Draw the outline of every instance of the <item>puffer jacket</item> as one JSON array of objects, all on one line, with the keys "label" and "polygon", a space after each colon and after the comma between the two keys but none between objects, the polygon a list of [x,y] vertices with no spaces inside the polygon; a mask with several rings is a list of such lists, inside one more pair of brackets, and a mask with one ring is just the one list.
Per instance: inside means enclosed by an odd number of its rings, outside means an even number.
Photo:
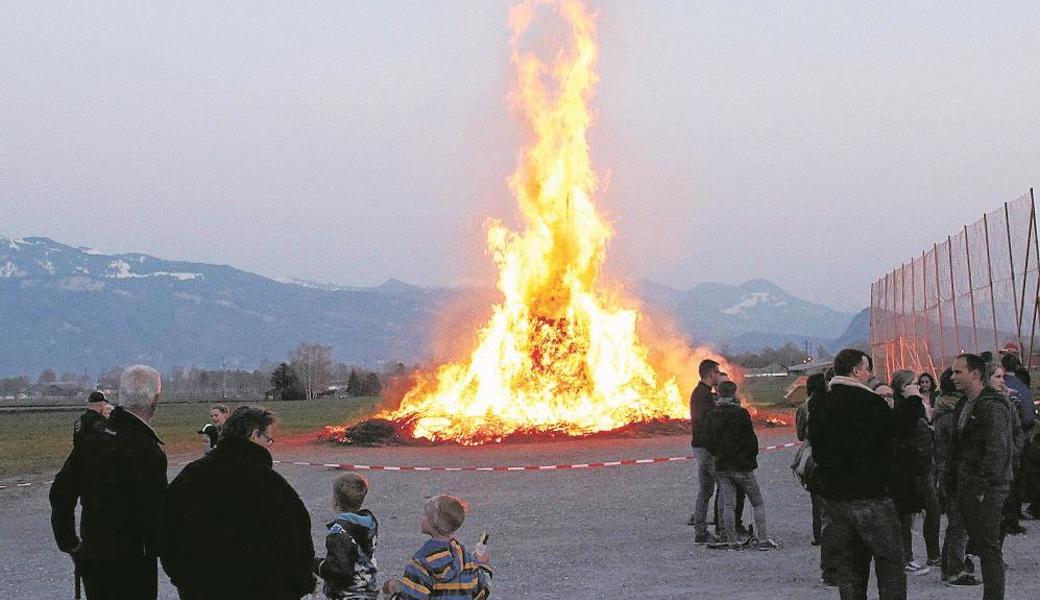
[{"label": "puffer jacket", "polygon": [[[951,460],[946,465],[947,481],[959,492],[969,492],[976,496],[989,490],[1007,490],[1012,479],[1013,444],[1012,435],[1012,418],[1016,416],[1006,396],[987,386],[973,402],[967,401],[957,407],[954,417],[954,428]],[[959,426],[959,420],[965,410],[971,410],[962,430]]]},{"label": "puffer jacket", "polygon": [[326,558],[316,558],[314,572],[324,580],[323,592],[327,598],[334,600],[375,600],[380,592],[376,580],[377,567],[374,554],[378,533],[378,523],[374,515],[366,508],[356,512],[347,512],[339,514],[336,519],[327,525],[329,531],[326,540]]}]

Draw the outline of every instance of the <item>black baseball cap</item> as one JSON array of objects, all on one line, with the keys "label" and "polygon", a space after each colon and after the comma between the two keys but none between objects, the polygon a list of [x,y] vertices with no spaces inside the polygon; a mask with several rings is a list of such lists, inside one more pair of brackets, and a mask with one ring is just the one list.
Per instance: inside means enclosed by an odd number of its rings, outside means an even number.
[{"label": "black baseball cap", "polygon": [[88,398],[88,403],[103,402],[107,401],[105,394],[101,391],[93,391]]}]

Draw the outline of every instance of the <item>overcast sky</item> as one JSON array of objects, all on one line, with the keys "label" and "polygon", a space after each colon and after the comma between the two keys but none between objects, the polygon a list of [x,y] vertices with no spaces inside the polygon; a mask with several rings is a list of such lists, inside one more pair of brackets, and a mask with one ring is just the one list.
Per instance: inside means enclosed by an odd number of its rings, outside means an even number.
[{"label": "overcast sky", "polygon": [[[391,277],[426,286],[493,282],[495,273],[484,251],[484,221],[491,216],[516,224],[517,210],[506,185],[524,136],[505,99],[511,85],[506,2],[340,2],[61,3],[0,1],[0,237],[43,236],[108,252],[142,252],[165,258],[223,263],[270,276],[293,276],[353,285],[375,285]],[[1040,7],[1035,2],[596,2],[601,50],[592,153],[598,172],[610,181],[598,202],[617,230],[608,258],[611,274],[684,288],[700,282],[768,278],[798,295],[851,311],[869,304],[869,284],[880,274],[1040,182]]]}]

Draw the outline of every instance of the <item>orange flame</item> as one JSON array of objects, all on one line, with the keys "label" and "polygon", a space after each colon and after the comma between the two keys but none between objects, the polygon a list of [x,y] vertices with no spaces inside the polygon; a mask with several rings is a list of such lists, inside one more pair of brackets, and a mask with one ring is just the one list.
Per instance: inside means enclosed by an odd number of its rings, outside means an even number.
[{"label": "orange flame", "polygon": [[[422,375],[395,411],[380,416],[411,423],[413,436],[471,444],[499,439],[512,433],[539,430],[579,435],[615,429],[630,423],[688,416],[688,407],[674,377],[661,378],[650,365],[649,352],[636,334],[638,312],[620,307],[615,297],[596,286],[612,230],[591,201],[597,190],[597,177],[591,165],[586,134],[593,120],[588,106],[597,78],[593,70],[597,55],[594,20],[580,1],[562,0],[558,12],[570,27],[573,43],[549,65],[533,53],[518,50],[519,41],[532,22],[536,6],[529,0],[511,9],[512,59],[518,78],[517,105],[534,135],[534,142],[524,150],[509,185],[518,202],[526,225],[521,233],[510,231],[497,220],[489,224],[488,246],[499,271],[497,287],[504,297],[477,336],[477,345],[467,362],[440,366],[435,373]],[[542,78],[550,77],[555,89],[548,88]]]}]

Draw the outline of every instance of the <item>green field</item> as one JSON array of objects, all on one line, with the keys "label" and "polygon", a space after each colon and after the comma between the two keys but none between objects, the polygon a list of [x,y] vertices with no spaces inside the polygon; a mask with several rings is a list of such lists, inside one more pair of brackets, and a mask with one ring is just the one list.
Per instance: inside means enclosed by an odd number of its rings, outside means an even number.
[{"label": "green field", "polygon": [[745,378],[743,389],[740,393],[748,396],[752,404],[765,407],[782,405],[784,393],[789,385],[797,380],[798,376],[785,376],[783,377],[765,377]]},{"label": "green field", "polygon": [[[7,481],[48,477],[57,471],[71,447],[72,424],[79,414],[78,410],[77,411],[6,413],[0,414],[0,481]],[[321,399],[313,401],[255,403],[269,407],[277,413],[280,421],[276,437],[285,439],[318,434],[324,425],[337,424],[353,421],[374,411],[378,398],[354,398],[350,399]],[[196,432],[208,419],[209,403],[161,404],[152,424],[165,443],[168,455],[199,453],[203,440]],[[782,401],[783,392],[795,377],[764,377],[746,380],[743,392],[758,406],[776,406]],[[228,403],[233,410],[242,403]]]},{"label": "green field", "polygon": [[[76,411],[57,412],[3,413],[0,417],[0,480],[29,479],[53,475],[61,465],[71,447],[72,424],[80,413]],[[316,436],[324,425],[344,423],[373,412],[377,398],[352,398],[291,402],[260,402],[252,404],[265,406],[275,411],[279,419],[276,438],[297,437],[312,434]],[[208,404],[161,404],[152,424],[166,445],[167,453],[173,455],[194,451],[201,452],[203,438],[195,432],[208,420]],[[242,403],[229,403],[232,410]]]}]

